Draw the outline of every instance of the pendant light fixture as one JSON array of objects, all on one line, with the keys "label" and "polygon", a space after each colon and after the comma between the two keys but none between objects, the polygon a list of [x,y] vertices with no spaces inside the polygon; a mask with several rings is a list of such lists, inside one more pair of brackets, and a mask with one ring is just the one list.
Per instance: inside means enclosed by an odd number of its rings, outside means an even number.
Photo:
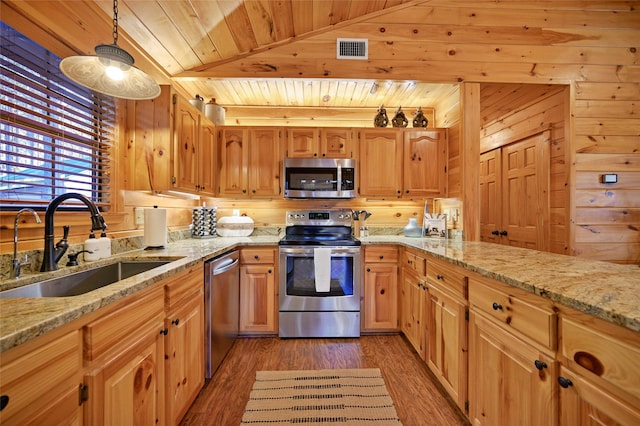
[{"label": "pendant light fixture", "polygon": [[118,34],[118,0],[113,1],[113,33],[114,43],[109,45],[103,44],[95,47],[96,56],[74,56],[63,59],[60,63],[60,68],[63,73],[72,80],[94,91],[118,98],[137,100],[154,99],[160,94],[160,86],[148,75],[133,65],[134,61],[133,57],[123,49],[117,46]]}]

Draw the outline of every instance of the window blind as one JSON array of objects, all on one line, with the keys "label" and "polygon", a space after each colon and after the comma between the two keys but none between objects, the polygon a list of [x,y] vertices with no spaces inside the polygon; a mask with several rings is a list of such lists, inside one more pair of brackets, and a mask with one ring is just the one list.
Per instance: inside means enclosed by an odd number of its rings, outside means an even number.
[{"label": "window blind", "polygon": [[58,66],[61,59],[0,21],[0,203],[3,208],[45,205],[57,196],[69,192],[78,192],[90,198],[103,210],[107,210],[110,203],[110,190],[111,144],[114,137],[115,105],[113,98],[96,93],[67,79],[59,70]]}]

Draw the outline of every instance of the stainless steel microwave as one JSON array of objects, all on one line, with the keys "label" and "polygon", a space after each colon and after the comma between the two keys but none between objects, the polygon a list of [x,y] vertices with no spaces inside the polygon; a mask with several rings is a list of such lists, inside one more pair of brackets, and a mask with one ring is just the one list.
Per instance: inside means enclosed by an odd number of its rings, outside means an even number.
[{"label": "stainless steel microwave", "polygon": [[285,158],[283,163],[284,197],[291,199],[324,198],[356,198],[356,159],[308,158]]}]

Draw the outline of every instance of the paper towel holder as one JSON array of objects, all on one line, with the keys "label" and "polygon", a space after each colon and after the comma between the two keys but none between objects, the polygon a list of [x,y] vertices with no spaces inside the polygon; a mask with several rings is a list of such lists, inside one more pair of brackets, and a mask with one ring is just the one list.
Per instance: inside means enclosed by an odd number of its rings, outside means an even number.
[{"label": "paper towel holder", "polygon": [[[149,245],[144,248],[144,250],[162,250],[166,247],[165,246],[164,244],[161,244],[157,245]],[[158,209],[158,205],[154,205],[152,209]],[[164,239],[165,243],[166,243],[166,233]],[[146,244],[146,234],[145,236],[144,241]],[[165,219],[165,227],[166,225],[166,217]],[[146,219],[145,221],[145,225],[147,223]],[[145,228],[145,232],[147,231]],[[166,230],[165,228],[165,234]]]}]

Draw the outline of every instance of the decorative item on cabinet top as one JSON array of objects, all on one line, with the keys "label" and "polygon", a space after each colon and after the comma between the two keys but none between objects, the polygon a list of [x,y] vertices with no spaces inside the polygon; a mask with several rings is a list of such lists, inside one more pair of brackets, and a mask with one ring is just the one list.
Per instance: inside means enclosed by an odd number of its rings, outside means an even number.
[{"label": "decorative item on cabinet top", "polygon": [[208,103],[204,105],[204,112],[206,117],[217,126],[225,124],[226,112],[225,108],[216,103],[215,98],[212,98]]},{"label": "decorative item on cabinet top", "polygon": [[377,127],[387,127],[389,121],[386,112],[386,108],[385,110],[384,105],[381,105],[377,112],[377,113],[374,119],[374,126]]},{"label": "decorative item on cabinet top", "polygon": [[394,117],[393,116],[392,123],[393,127],[403,127],[401,128],[407,127],[408,123],[408,121],[403,111],[401,105],[397,110]]},{"label": "decorative item on cabinet top", "polygon": [[414,128],[419,127],[426,128],[428,124],[428,120],[424,115],[420,107],[419,106],[417,110],[414,114],[415,116],[412,122]]},{"label": "decorative item on cabinet top", "polygon": [[189,103],[196,107],[201,113],[204,113],[204,99],[200,95],[196,94],[194,99],[189,99]]}]

